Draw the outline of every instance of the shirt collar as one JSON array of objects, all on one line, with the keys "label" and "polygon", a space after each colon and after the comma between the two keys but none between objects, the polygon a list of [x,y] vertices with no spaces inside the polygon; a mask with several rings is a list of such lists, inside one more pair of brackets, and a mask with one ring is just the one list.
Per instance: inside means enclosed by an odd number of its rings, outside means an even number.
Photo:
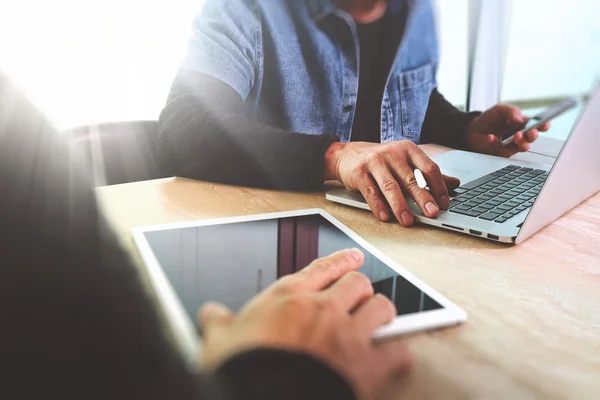
[{"label": "shirt collar", "polygon": [[[308,0],[311,14],[315,20],[319,21],[330,15],[335,13],[338,9],[337,5],[335,4],[333,0]],[[392,13],[396,13],[400,11],[405,7],[412,8],[416,8],[423,0],[389,0],[389,11]]]},{"label": "shirt collar", "polygon": [[338,9],[333,0],[308,0],[311,14],[315,20],[319,21],[323,19],[329,15],[335,13]]}]

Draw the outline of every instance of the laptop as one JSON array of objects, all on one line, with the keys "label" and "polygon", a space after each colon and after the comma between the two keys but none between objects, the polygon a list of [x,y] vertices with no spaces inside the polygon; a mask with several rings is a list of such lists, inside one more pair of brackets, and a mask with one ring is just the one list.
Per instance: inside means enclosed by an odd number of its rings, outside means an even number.
[{"label": "laptop", "polygon": [[[425,217],[416,204],[410,199],[409,204],[417,222],[498,242],[519,244],[562,215],[593,195],[600,191],[600,89],[596,89],[579,116],[578,120],[553,165],[539,164],[456,150],[444,154],[433,159],[445,174],[455,176],[464,184],[451,195],[450,209],[441,212],[437,218]],[[343,189],[327,191],[326,198],[331,201],[368,210],[368,206],[361,194]]]}]

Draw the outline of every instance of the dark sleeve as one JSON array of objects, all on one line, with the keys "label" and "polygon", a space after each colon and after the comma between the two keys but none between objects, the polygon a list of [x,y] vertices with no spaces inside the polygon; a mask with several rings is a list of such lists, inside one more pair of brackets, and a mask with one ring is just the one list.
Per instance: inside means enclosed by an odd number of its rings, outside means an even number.
[{"label": "dark sleeve", "polygon": [[[326,389],[348,393],[348,387],[340,377],[316,360],[305,361],[307,356],[296,354],[266,357],[258,352],[254,357],[242,354],[230,361],[214,376],[201,376],[188,369],[167,338],[153,302],[148,296],[133,265],[102,218],[87,176],[54,129],[0,73],[0,289],[1,353],[2,392],[15,399],[61,398],[66,400],[93,399],[169,399],[222,400],[261,399],[232,390],[227,386],[253,381],[258,388],[271,383],[271,377],[263,373],[276,369],[289,372],[282,375],[293,390],[302,391],[307,379],[322,382]],[[275,391],[266,400],[286,398]],[[306,398],[317,398],[321,392],[316,391]],[[254,359],[261,368],[253,368]]]},{"label": "dark sleeve", "polygon": [[246,117],[243,113],[243,103],[241,97],[230,87],[219,80],[193,71],[180,71],[173,85],[167,104],[160,116],[160,131],[157,150],[159,159],[166,172],[178,176],[230,184],[288,190],[315,190],[320,188],[323,182],[324,158],[326,151],[338,138],[331,134],[313,135],[291,132],[271,127]]},{"label": "dark sleeve", "polygon": [[467,127],[474,118],[482,113],[476,112],[472,112],[468,113],[460,111],[444,98],[437,89],[434,89],[431,94],[426,114],[421,133],[421,144],[434,143],[457,149],[466,150],[465,134]]},{"label": "dark sleeve", "polygon": [[8,81],[0,75],[0,273],[0,316],[2,329],[0,346],[3,393],[13,393],[12,398],[113,399],[121,398],[136,399],[170,398],[187,399],[210,398],[201,396],[201,390],[210,391],[210,381],[202,385],[196,374],[189,371],[179,357],[172,351],[152,302],[148,298],[135,269],[100,214],[87,176],[54,129]]},{"label": "dark sleeve", "polygon": [[308,399],[341,400],[355,399],[352,389],[339,375],[319,361],[308,355],[276,350],[261,349],[247,352],[238,356],[225,364],[217,371],[216,380],[222,387],[226,387],[233,399],[269,399],[304,400]]}]

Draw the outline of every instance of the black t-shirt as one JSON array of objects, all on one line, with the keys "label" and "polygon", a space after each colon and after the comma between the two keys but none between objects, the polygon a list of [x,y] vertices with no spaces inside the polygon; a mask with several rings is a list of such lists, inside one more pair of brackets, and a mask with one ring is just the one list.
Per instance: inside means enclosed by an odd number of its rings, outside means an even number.
[{"label": "black t-shirt", "polygon": [[389,13],[375,22],[365,24],[357,24],[360,53],[359,62],[359,86],[355,113],[351,137],[351,141],[380,142],[381,106],[387,79],[392,67],[397,48],[402,37],[405,24],[405,16],[404,13],[392,17]]},{"label": "black t-shirt", "polygon": [[385,36],[387,17],[371,23],[357,25],[360,52],[359,63],[359,86],[351,137],[351,141],[376,142],[380,141],[381,102],[387,78],[388,67],[386,45],[383,40]]}]

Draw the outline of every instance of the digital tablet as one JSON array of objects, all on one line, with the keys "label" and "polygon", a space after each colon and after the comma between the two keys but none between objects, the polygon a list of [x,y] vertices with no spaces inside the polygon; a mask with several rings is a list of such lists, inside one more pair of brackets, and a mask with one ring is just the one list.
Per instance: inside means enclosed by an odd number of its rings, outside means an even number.
[{"label": "digital tablet", "polygon": [[211,301],[221,302],[236,312],[254,296],[282,276],[296,272],[316,259],[343,249],[356,247],[364,252],[365,262],[359,271],[369,277],[376,292],[384,294],[396,305],[398,312],[396,319],[376,332],[374,339],[457,324],[466,320],[467,316],[465,312],[410,273],[399,266],[321,208],[304,210],[134,228],[133,235],[147,269],[154,290],[174,331],[179,346],[189,361],[197,360],[199,337],[196,321],[197,311],[202,304]]}]

